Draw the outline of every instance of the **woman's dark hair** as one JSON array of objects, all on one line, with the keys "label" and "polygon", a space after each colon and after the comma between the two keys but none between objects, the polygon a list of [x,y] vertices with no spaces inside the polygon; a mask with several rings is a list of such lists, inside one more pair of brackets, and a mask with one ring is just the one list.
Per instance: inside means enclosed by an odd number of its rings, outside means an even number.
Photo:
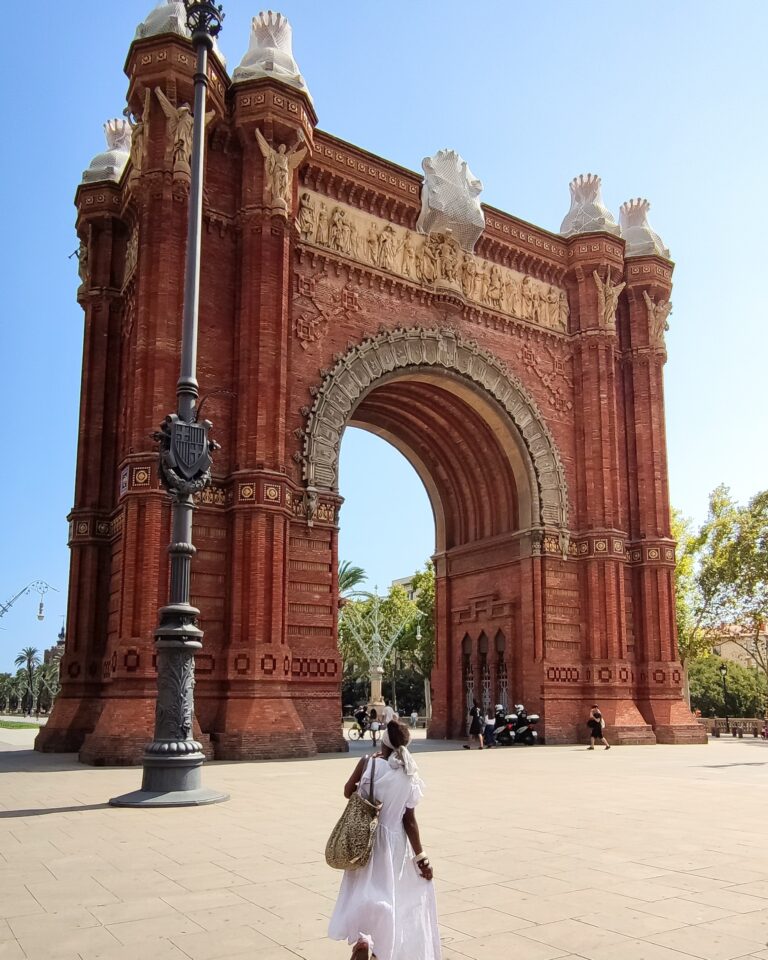
[{"label": "woman's dark hair", "polygon": [[410,731],[406,725],[396,720],[392,720],[387,725],[387,731],[389,739],[395,749],[408,744],[410,740]]},{"label": "woman's dark hair", "polygon": [[377,717],[377,712],[375,708],[371,708],[370,715],[371,719],[376,719]]}]

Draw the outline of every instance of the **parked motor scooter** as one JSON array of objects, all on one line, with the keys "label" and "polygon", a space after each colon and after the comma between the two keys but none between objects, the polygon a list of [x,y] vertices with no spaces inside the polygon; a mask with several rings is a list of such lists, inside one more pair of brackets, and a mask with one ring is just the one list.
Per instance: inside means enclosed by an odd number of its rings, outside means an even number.
[{"label": "parked motor scooter", "polygon": [[517,704],[514,708],[514,712],[509,714],[505,717],[506,725],[496,730],[495,736],[497,744],[504,746],[519,744],[532,746],[538,742],[538,732],[532,727],[541,720],[538,714],[528,714],[523,704]]}]

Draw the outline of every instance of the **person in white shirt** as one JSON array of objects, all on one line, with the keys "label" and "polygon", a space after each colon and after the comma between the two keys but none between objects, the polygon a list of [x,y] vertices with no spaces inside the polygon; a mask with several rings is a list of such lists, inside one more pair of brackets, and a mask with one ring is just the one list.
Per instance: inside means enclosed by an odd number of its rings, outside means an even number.
[{"label": "person in white shirt", "polygon": [[390,700],[385,700],[385,707],[383,712],[383,716],[382,723],[385,728],[393,719],[398,719],[397,715],[391,705]]},{"label": "person in white shirt", "polygon": [[410,715],[411,725],[412,728],[415,728],[417,724],[419,716],[418,711],[414,708]]}]

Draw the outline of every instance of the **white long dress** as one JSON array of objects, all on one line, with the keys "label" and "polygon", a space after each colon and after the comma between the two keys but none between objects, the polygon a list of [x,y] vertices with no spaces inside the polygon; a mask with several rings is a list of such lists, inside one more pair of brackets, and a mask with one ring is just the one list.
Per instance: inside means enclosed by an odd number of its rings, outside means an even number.
[{"label": "white long dress", "polygon": [[[329,937],[336,940],[347,940],[350,945],[366,939],[371,954],[379,960],[440,960],[441,953],[433,882],[424,880],[413,861],[413,853],[402,822],[405,809],[416,807],[423,794],[421,780],[409,778],[394,756],[387,759],[375,758],[374,797],[382,806],[372,856],[365,868],[344,873],[336,905],[329,924]],[[358,788],[364,797],[369,797],[371,760],[369,760]]]}]

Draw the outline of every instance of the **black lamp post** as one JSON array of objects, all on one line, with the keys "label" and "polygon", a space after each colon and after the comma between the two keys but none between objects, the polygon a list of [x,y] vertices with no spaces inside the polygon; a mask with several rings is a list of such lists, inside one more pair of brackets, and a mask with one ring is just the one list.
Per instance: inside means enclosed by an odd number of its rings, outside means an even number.
[{"label": "black lamp post", "polygon": [[202,646],[203,632],[196,623],[200,612],[190,604],[190,567],[195,550],[192,541],[193,494],[210,483],[211,455],[217,445],[207,437],[212,424],[197,418],[198,385],[196,376],[204,154],[204,137],[208,55],[219,32],[224,15],[221,6],[207,0],[183,0],[197,62],[194,80],[194,118],[182,330],[180,375],[177,385],[178,412],[168,416],[156,437],[160,444],[160,478],[172,498],[172,530],[170,547],[170,602],[160,610],[160,621],[155,633],[158,682],[154,737],[144,750],[142,789],[110,800],[112,805],[149,807],[200,805],[229,799],[226,794],[202,787],[201,772],[204,756],[201,744],[192,738],[194,709],[194,655]]},{"label": "black lamp post", "polygon": [[719,671],[722,679],[723,689],[723,699],[726,727],[726,731],[730,733],[730,727],[728,714],[727,693],[727,687],[726,680],[728,671],[726,663],[722,663],[719,668]]}]

